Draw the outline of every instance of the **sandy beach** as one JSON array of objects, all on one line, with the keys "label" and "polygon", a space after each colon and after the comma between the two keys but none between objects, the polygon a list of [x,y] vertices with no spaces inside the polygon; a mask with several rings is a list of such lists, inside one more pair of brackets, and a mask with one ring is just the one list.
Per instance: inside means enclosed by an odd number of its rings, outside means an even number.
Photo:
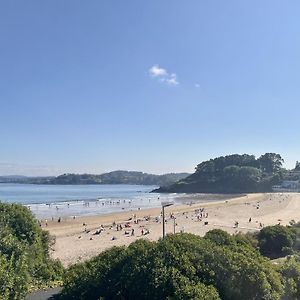
[{"label": "sandy beach", "polygon": [[[165,208],[166,224],[166,233],[179,232],[188,232],[203,236],[207,231],[217,228],[225,230],[230,233],[253,231],[259,231],[263,226],[279,224],[286,225],[292,220],[300,221],[300,193],[268,193],[266,194],[251,194],[220,201],[205,203],[197,203],[197,195],[191,195],[192,204],[175,205]],[[65,266],[88,259],[113,246],[128,245],[137,239],[143,238],[151,240],[158,240],[162,235],[162,224],[161,209],[156,208],[98,216],[71,218],[63,218],[60,223],[56,220],[42,223],[42,227],[57,239],[51,251],[51,257],[60,259]]]}]

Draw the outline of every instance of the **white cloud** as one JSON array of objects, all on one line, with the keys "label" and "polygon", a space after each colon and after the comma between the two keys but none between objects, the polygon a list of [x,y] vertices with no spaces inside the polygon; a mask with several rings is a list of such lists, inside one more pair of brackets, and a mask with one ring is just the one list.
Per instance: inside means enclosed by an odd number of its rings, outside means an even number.
[{"label": "white cloud", "polygon": [[149,75],[152,77],[156,78],[161,82],[163,82],[169,85],[174,86],[178,85],[179,83],[177,79],[177,75],[174,73],[169,73],[166,69],[162,68],[158,65],[153,65],[148,71]]},{"label": "white cloud", "polygon": [[149,70],[149,74],[154,77],[157,77],[161,76],[163,77],[168,75],[167,71],[164,69],[159,67],[159,65],[153,65]]}]

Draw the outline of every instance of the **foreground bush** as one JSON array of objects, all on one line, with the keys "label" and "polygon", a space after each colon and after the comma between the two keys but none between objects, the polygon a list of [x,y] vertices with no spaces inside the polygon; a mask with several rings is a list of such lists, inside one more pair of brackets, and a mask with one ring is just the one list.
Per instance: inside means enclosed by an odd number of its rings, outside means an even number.
[{"label": "foreground bush", "polygon": [[283,298],[282,297],[283,300],[296,299],[300,299],[300,262],[299,257],[295,256],[297,257],[288,257],[286,261],[284,263],[281,269],[281,272],[283,276],[285,289],[285,294]]},{"label": "foreground bush", "polygon": [[268,226],[264,228],[259,232],[257,236],[259,248],[261,253],[266,256],[270,258],[274,258],[283,257],[289,254],[293,254],[293,248],[296,242],[296,230],[295,228],[279,225],[273,226]]},{"label": "foreground bush", "polygon": [[70,268],[66,275],[63,293],[63,299],[169,299],[226,299],[230,300],[241,299],[247,300],[264,299],[279,300],[283,293],[282,277],[275,269],[269,260],[260,255],[247,239],[240,236],[231,236],[222,231],[212,231],[204,238],[189,234],[183,234],[171,235],[164,239],[157,242],[152,242],[144,240],[140,240],[133,243],[127,248],[123,247],[114,247],[102,253],[88,262],[79,264]]},{"label": "foreground bush", "polygon": [[49,246],[50,240],[47,232],[42,231],[36,220],[28,209],[20,205],[0,203],[0,300],[13,299],[23,299],[28,291],[30,286],[36,286],[43,285],[56,280],[61,280],[64,271],[62,266],[58,261],[54,261],[49,258]]}]

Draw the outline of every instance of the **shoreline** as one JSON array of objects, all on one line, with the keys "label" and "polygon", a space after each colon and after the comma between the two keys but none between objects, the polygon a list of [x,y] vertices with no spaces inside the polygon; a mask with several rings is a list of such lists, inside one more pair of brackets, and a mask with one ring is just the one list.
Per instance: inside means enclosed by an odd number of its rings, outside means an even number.
[{"label": "shoreline", "polygon": [[[235,198],[224,200],[186,204],[173,205],[165,208],[166,224],[166,234],[173,233],[175,227],[175,232],[188,232],[203,236],[207,231],[217,228],[225,230],[230,233],[253,231],[259,231],[263,226],[279,224],[286,225],[293,219],[297,222],[300,218],[300,193],[269,193],[263,194],[255,194],[241,195]],[[42,227],[55,237],[56,242],[51,253],[51,257],[60,259],[65,266],[86,260],[113,246],[127,245],[140,238],[145,238],[154,241],[159,239],[162,235],[161,208],[150,208],[140,210],[92,216],[85,216],[63,219],[60,223],[56,221],[48,221],[47,225],[42,222]],[[117,225],[122,225],[123,230],[117,230]],[[199,209],[203,210],[202,217]],[[196,199],[194,194],[191,200]],[[102,232],[96,235],[97,230]],[[135,235],[131,235],[133,229]],[[238,227],[235,226],[238,221]]]},{"label": "shoreline", "polygon": [[57,202],[48,203],[26,204],[22,204],[29,208],[38,220],[65,218],[75,217],[100,216],[110,214],[116,214],[124,212],[134,212],[138,210],[143,210],[147,209],[160,208],[162,202],[171,202],[175,205],[194,203],[213,202],[240,197],[243,194],[237,194],[233,195],[229,194],[205,194],[197,193],[187,194],[183,193],[163,194],[164,195],[149,193],[144,193],[140,197],[136,196],[131,198],[117,197],[110,198],[104,197],[76,200],[65,200]]}]

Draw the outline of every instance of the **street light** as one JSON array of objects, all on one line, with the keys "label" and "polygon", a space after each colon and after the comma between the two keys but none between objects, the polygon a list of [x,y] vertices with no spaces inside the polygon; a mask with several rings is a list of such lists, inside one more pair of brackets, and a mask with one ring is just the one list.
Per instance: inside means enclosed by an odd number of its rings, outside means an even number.
[{"label": "street light", "polygon": [[173,222],[174,220],[173,227],[173,232],[175,235],[176,231],[176,219],[173,215]]},{"label": "street light", "polygon": [[162,204],[162,209],[163,225],[163,239],[165,236],[165,215],[164,211],[165,207],[167,207],[173,205],[174,203],[169,202],[165,202],[163,203]]}]

